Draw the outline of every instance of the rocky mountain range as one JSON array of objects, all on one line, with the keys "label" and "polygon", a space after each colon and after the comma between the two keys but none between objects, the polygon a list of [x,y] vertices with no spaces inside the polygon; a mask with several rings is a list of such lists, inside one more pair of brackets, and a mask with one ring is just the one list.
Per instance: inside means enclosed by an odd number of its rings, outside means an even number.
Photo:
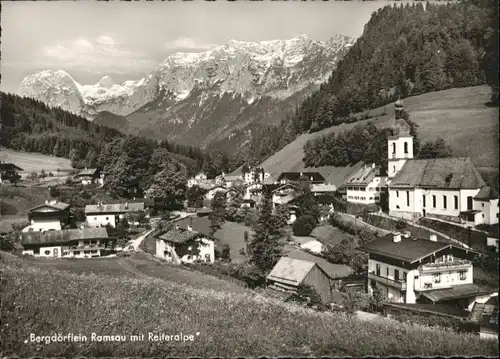
[{"label": "rocky mountain range", "polygon": [[326,41],[317,41],[302,35],[291,39],[257,42],[229,41],[225,44],[202,53],[178,53],[168,57],[148,76],[138,81],[127,81],[122,84],[115,84],[109,76],[105,76],[95,85],[81,85],[65,71],[41,71],[25,78],[19,88],[19,94],[37,99],[51,106],[57,106],[95,122],[127,132],[157,139],[167,139],[181,143],[205,147],[218,142],[227,151],[247,141],[254,127],[263,124],[276,124],[308,95],[328,79],[337,62],[355,42],[354,38],[336,35]]}]

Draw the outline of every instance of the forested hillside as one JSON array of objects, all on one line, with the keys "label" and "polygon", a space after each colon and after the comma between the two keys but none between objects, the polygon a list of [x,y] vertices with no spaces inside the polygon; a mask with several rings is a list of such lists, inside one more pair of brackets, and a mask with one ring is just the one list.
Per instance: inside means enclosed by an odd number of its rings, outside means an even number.
[{"label": "forested hillside", "polygon": [[498,23],[497,2],[492,0],[479,0],[458,3],[436,4],[411,3],[400,6],[387,6],[374,13],[357,42],[340,62],[328,81],[297,108],[294,115],[286,119],[280,126],[264,128],[254,135],[250,144],[240,152],[237,162],[260,163],[264,159],[295,139],[301,133],[317,131],[340,123],[357,121],[360,116],[354,117],[355,113],[367,113],[369,109],[391,103],[398,97],[404,98],[408,96],[457,87],[464,87],[487,83],[493,88],[492,104],[498,104]]},{"label": "forested hillside", "polygon": [[[71,159],[73,167],[78,168],[98,166],[112,172],[115,168],[126,172],[134,167],[126,167],[134,162],[127,159],[140,158],[144,166],[154,168],[148,164],[154,153],[160,153],[162,159],[184,166],[187,175],[193,174],[203,168],[209,175],[214,176],[223,171],[229,171],[229,158],[219,152],[207,153],[193,147],[173,144],[166,141],[154,141],[134,136],[126,136],[116,130],[94,124],[83,118],[57,108],[51,108],[39,101],[11,94],[1,93],[1,113],[2,125],[0,133],[0,145],[11,149],[57,156]],[[118,158],[114,151],[112,156],[107,156],[110,152],[110,146],[118,150]],[[153,176],[155,172],[151,170],[147,177]],[[123,163],[128,163],[124,168]]]}]

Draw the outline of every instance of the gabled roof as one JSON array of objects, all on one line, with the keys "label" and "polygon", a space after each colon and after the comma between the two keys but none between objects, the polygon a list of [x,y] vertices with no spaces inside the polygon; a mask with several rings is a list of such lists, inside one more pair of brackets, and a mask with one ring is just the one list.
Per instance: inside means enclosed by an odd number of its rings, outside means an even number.
[{"label": "gabled roof", "polygon": [[145,206],[143,201],[139,203],[127,203],[129,204],[124,203],[112,204],[92,205],[85,205],[85,214],[92,213],[122,213],[135,212],[144,211]]},{"label": "gabled roof", "polygon": [[77,173],[79,174],[75,175],[78,177],[83,176],[93,176],[97,174],[98,169],[94,168],[95,169],[85,169]]},{"label": "gabled roof", "polygon": [[100,239],[108,238],[108,234],[105,228],[89,228],[87,229],[72,229],[56,231],[40,232],[39,231],[27,232],[22,233],[22,245],[48,244],[59,244],[66,243],[77,240]]},{"label": "gabled roof", "polygon": [[180,244],[205,236],[201,233],[196,231],[192,231],[185,229],[173,229],[157,237],[160,239],[169,242],[178,243]]},{"label": "gabled roof", "polygon": [[374,178],[380,174],[380,168],[378,167],[374,167],[369,165],[365,165],[357,171],[347,180],[345,184],[347,185],[351,184],[352,185],[366,185],[370,183]]},{"label": "gabled roof", "polygon": [[[208,236],[211,230],[210,227],[210,222],[209,218],[205,216],[206,217],[186,217],[173,222],[177,225],[179,225],[180,229],[184,229],[187,230],[190,225],[193,230],[202,234]],[[217,237],[217,234],[214,235]]]},{"label": "gabled roof", "polygon": [[307,177],[309,181],[310,179],[311,181],[311,177],[313,182],[325,182],[325,178],[318,172],[282,172],[278,178],[278,182],[284,179],[290,181],[295,182],[300,180],[301,176]]},{"label": "gabled roof", "polygon": [[436,252],[452,246],[448,243],[437,242],[420,238],[414,239],[414,237],[406,238],[401,234],[401,241],[396,243],[393,240],[393,234],[391,233],[379,238],[378,238],[363,245],[359,249],[365,252],[376,254],[412,263],[424,258]]},{"label": "gabled roof", "polygon": [[498,296],[490,298],[486,303],[478,303],[476,302],[470,314],[469,319],[471,321],[491,327],[495,328],[498,332],[498,323],[499,307]]},{"label": "gabled roof", "polygon": [[36,211],[44,207],[52,208],[59,211],[59,210],[63,210],[67,209],[70,205],[66,203],[62,202],[58,202],[54,201],[55,202],[51,202],[39,205],[28,210],[31,212]]},{"label": "gabled roof", "polygon": [[499,197],[498,191],[497,191],[493,188],[489,186],[486,186],[482,188],[481,189],[474,198],[474,199],[479,200],[483,200],[498,199]]},{"label": "gabled roof", "polygon": [[486,186],[481,176],[468,157],[461,157],[457,158],[445,158],[414,160],[407,160],[402,168],[392,180],[390,184],[391,188],[397,187],[410,188],[420,187],[421,188],[436,188],[459,189],[477,189]]},{"label": "gabled roof", "polygon": [[19,167],[14,164],[10,163],[0,163],[0,171],[23,171],[23,169]]},{"label": "gabled roof", "polygon": [[308,274],[317,264],[313,262],[297,259],[286,257],[281,257],[270,273],[267,277],[267,279],[280,282],[287,284],[296,286],[302,283]]}]

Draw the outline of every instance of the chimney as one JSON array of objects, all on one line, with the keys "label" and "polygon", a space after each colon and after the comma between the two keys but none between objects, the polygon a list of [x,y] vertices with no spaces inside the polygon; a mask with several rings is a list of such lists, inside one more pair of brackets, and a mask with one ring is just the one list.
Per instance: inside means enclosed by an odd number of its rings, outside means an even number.
[{"label": "chimney", "polygon": [[437,236],[434,234],[430,234],[430,238],[428,238],[432,241],[437,242]]},{"label": "chimney", "polygon": [[401,234],[396,232],[394,233],[393,234],[393,241],[394,243],[398,243],[401,242]]}]

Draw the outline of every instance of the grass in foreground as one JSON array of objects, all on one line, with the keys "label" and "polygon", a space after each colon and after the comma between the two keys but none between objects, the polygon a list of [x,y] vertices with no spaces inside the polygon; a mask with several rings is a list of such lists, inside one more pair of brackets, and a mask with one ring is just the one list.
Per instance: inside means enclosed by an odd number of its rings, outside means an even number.
[{"label": "grass in foreground", "polygon": [[[392,355],[413,356],[417,355],[428,356],[475,355],[496,356],[498,352],[497,342],[481,340],[477,337],[442,331],[424,330],[390,321],[377,323],[350,319],[340,314],[319,313],[275,301],[247,295],[197,289],[156,279],[135,279],[91,274],[79,275],[52,270],[34,268],[28,263],[11,255],[2,253],[2,286],[1,329],[3,356],[12,354],[26,356],[35,353],[39,356],[158,356],[166,353],[170,356],[289,356],[320,355],[339,356]],[[90,337],[92,332],[101,335],[129,335],[145,333],[145,341],[103,342],[89,341],[80,343],[60,342],[48,344],[24,343],[31,333],[45,335],[74,333]],[[194,340],[186,342],[164,341],[147,341],[147,332],[194,335]]]}]

